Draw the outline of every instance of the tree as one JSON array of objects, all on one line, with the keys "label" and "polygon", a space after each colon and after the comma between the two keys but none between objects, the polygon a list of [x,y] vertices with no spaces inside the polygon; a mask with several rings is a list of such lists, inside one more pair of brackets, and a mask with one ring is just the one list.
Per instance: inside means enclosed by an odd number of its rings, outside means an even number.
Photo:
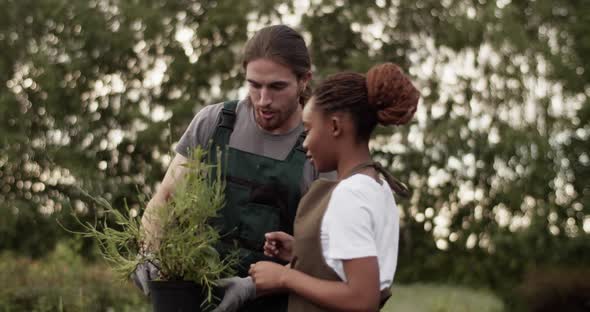
[{"label": "tree", "polygon": [[[170,160],[170,142],[179,138],[198,107],[226,96],[220,92],[212,93],[210,89],[235,90],[240,85],[239,50],[246,39],[248,19],[271,14],[270,2],[255,5],[252,1],[227,2],[157,1],[77,1],[47,0],[43,1],[4,1],[0,15],[0,47],[4,51],[0,57],[0,107],[3,138],[0,166],[2,183],[0,200],[7,222],[1,229],[0,248],[13,248],[38,256],[50,249],[58,238],[52,213],[62,210],[65,204],[94,215],[73,185],[81,185],[91,193],[103,195],[120,208],[126,196],[134,206],[138,203],[136,187],[143,193],[150,193]],[[45,228],[51,235],[38,236]]]}]

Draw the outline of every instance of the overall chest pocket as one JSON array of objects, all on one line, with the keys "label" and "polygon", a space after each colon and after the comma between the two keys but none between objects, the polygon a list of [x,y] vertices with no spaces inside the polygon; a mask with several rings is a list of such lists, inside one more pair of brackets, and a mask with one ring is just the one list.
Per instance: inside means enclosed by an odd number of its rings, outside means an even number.
[{"label": "overall chest pocket", "polygon": [[263,234],[273,231],[288,231],[292,225],[293,220],[289,216],[287,203],[288,197],[288,189],[279,183],[274,182],[267,184],[259,184],[251,187],[248,200],[240,206],[240,221],[238,229],[240,239],[246,247],[256,250],[262,250],[265,239]]},{"label": "overall chest pocket", "polygon": [[241,207],[240,219],[240,223],[238,227],[238,233],[241,243],[246,247],[253,250],[260,251],[262,250],[265,239],[264,237],[265,233],[279,230],[279,217],[276,207],[255,203],[248,203]]}]

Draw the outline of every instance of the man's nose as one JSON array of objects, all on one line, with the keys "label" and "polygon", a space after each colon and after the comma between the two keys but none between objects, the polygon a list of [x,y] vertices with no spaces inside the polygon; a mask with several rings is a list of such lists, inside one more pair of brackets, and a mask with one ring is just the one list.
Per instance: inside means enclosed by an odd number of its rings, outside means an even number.
[{"label": "man's nose", "polygon": [[258,103],[262,106],[267,106],[271,104],[272,104],[272,94],[270,90],[268,88],[264,87],[261,89],[260,98],[260,103]]}]

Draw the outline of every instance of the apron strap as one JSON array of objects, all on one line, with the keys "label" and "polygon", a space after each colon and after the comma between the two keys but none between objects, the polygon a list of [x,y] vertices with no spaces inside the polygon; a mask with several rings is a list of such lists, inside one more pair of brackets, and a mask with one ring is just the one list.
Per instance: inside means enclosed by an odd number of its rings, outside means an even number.
[{"label": "apron strap", "polygon": [[410,192],[407,186],[403,183],[398,180],[394,177],[379,163],[371,160],[360,164],[351,169],[348,174],[344,176],[345,178],[349,177],[354,174],[365,168],[369,167],[373,167],[379,172],[383,175],[386,181],[394,192],[402,197],[407,198],[410,196]]},{"label": "apron strap", "polygon": [[386,303],[389,298],[390,298],[392,294],[390,289],[388,288],[381,290],[380,295],[380,301],[379,308],[382,309]]}]

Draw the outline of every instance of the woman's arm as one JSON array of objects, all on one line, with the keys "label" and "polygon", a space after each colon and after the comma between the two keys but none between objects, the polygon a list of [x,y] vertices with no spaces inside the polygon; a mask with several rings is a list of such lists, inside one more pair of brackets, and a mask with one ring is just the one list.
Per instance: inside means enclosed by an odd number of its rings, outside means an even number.
[{"label": "woman's arm", "polygon": [[377,258],[373,256],[342,261],[348,282],[322,280],[293,269],[287,268],[271,262],[259,262],[251,266],[250,274],[255,282],[258,290],[264,291],[270,289],[286,289],[319,305],[333,310],[344,311],[377,311],[379,307],[379,274]]}]

